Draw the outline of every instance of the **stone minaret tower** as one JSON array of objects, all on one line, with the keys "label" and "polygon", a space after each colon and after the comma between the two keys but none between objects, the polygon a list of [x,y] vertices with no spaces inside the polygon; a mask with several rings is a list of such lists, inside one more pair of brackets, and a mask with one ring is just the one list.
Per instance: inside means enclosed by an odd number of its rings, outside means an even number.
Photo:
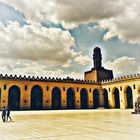
[{"label": "stone minaret tower", "polygon": [[89,71],[85,72],[84,79],[87,80],[91,80],[96,82],[100,82],[104,80],[111,79],[113,79],[113,72],[112,70],[108,70],[103,67],[102,66],[102,58],[101,49],[99,47],[95,47],[93,50],[93,61],[94,67]]},{"label": "stone minaret tower", "polygon": [[93,51],[93,58],[94,68],[96,69],[100,69],[102,66],[102,58],[101,49],[98,47],[96,47]]}]

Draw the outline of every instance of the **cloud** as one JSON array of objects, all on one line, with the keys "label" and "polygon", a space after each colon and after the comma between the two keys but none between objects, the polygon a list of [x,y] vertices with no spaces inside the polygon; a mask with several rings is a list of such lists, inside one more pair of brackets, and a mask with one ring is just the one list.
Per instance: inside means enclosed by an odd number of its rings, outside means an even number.
[{"label": "cloud", "polygon": [[[33,21],[36,22],[43,20],[45,18],[44,14],[44,10],[47,8],[49,8],[49,1],[47,0],[39,0],[41,1],[34,0],[34,2],[33,2],[30,0],[19,0],[21,1],[17,0],[6,0],[4,1],[7,5],[8,4],[12,6],[16,9],[17,9],[22,12],[23,12],[27,21],[30,22],[32,21],[33,23]],[[45,7],[47,4],[48,6],[45,9]]]},{"label": "cloud", "polygon": [[109,30],[108,31],[104,36],[104,40],[107,40],[115,36],[118,36],[121,40],[130,42],[131,43],[139,43],[140,45],[140,25],[139,27],[140,19],[139,17],[140,15],[139,9],[140,5],[140,1],[138,0],[116,0],[118,1],[112,0],[79,0],[68,0],[70,1],[62,0],[34,0],[34,3],[30,0],[5,0],[6,3],[13,6],[14,7],[24,13],[26,19],[29,23],[34,22],[40,22],[44,20],[48,20],[55,23],[60,23],[66,28],[72,28],[76,27],[80,24],[86,24],[92,22],[99,22],[100,26],[101,27]]},{"label": "cloud", "polygon": [[55,22],[56,23],[62,23],[63,25],[68,27],[72,26],[72,27],[80,23],[86,23],[92,21],[108,18],[115,16],[121,13],[123,10],[124,9],[121,0],[116,1],[112,0],[104,1],[103,3],[103,0],[78,0],[72,0],[68,1],[64,0],[39,0],[41,1],[35,0],[33,2],[30,0],[4,0],[9,4],[10,4],[14,7],[19,9],[20,10],[24,13],[27,20],[32,20],[36,21],[38,20],[42,20],[46,18],[51,21]]},{"label": "cloud", "polygon": [[72,60],[78,53],[74,51],[72,47],[74,44],[74,39],[68,31],[63,31],[59,28],[49,28],[49,29],[38,24],[26,25],[21,28],[19,24],[20,23],[14,22],[10,23],[5,27],[5,26],[0,27],[0,43],[1,41],[0,49],[0,56],[4,58],[17,59],[21,59],[34,60],[34,61],[38,60],[42,60],[47,62],[48,64],[53,65],[61,65],[65,67],[68,67],[71,62],[71,58]]},{"label": "cloud", "polygon": [[116,17],[114,17],[100,21],[100,27],[105,28],[103,29],[108,29],[108,31],[104,36],[104,40],[107,40],[111,38],[116,36],[123,41],[128,41],[130,43],[136,43],[140,44],[140,25],[139,27],[140,19],[139,17],[140,15],[139,9],[140,5],[140,1],[138,0],[130,1],[132,0],[123,0],[123,2],[125,6],[125,12],[124,12]]},{"label": "cloud", "polygon": [[6,74],[11,75],[9,74],[23,75],[30,76],[28,75],[33,76],[41,76],[46,77],[44,76],[51,77],[57,77],[66,78],[67,76],[75,78],[82,78],[81,75],[82,74],[74,71],[72,72],[65,72],[61,69],[57,68],[55,68],[47,64],[46,62],[42,61],[23,60],[18,60],[6,59],[0,58],[0,73]]},{"label": "cloud", "polygon": [[[14,10],[24,14],[27,25],[25,25],[21,28],[18,23],[11,23],[4,27],[0,22],[0,43],[1,41],[0,50],[0,56],[3,60],[5,59],[9,59],[13,60],[13,64],[15,61],[22,61],[26,62],[26,60],[34,62],[38,62],[43,61],[45,65],[50,66],[54,66],[53,68],[57,65],[64,67],[70,67],[73,61],[81,65],[85,65],[88,64],[88,57],[81,55],[81,53],[78,53],[75,50],[79,51],[83,47],[80,43],[81,48],[78,50],[77,47],[74,51],[73,46],[75,42],[69,31],[64,31],[58,28],[47,28],[40,25],[41,22],[46,20],[57,24],[58,23],[62,24],[66,28],[72,28],[76,27],[81,24],[86,24],[92,22],[96,22],[97,24],[96,29],[100,27],[109,30],[104,36],[104,40],[107,40],[117,35],[121,40],[126,41],[133,43],[140,43],[140,29],[139,22],[140,24],[139,15],[140,15],[139,8],[140,4],[139,0],[117,0],[119,1],[111,0],[85,0],[68,0],[70,1],[62,0],[34,0],[34,3],[30,0],[3,0],[7,4],[15,8]],[[122,74],[123,72],[127,73],[128,69],[124,70],[119,62],[120,67],[117,68],[115,64],[117,60],[122,62],[119,58],[115,61],[106,63],[117,72],[116,73]],[[131,63],[127,66],[131,66],[136,68],[135,70],[132,68],[129,69],[130,73],[139,69],[134,63],[136,59],[127,57],[126,63]],[[80,37],[80,42],[84,43],[84,33],[81,39]],[[93,36],[97,36],[96,32]],[[131,62],[127,61],[131,59]],[[104,29],[101,33],[103,34]],[[78,31],[76,35],[78,36]],[[89,41],[93,39],[89,39]]]},{"label": "cloud", "polygon": [[132,58],[126,56],[118,58],[111,62],[111,61],[106,62],[105,67],[110,68],[108,69],[113,69],[113,71],[115,75],[116,76],[123,75],[134,74],[139,72],[140,70],[140,69],[137,64],[135,58]]},{"label": "cloud", "polygon": [[[20,75],[18,74],[24,75],[22,74],[29,75],[34,75],[57,77],[66,77],[68,76],[76,78],[82,78],[80,73],[79,70],[75,71],[76,70],[67,70],[66,68],[69,67],[75,67],[74,65],[78,63],[81,65],[85,65],[86,61],[88,60],[88,56],[81,56],[81,52],[76,52],[73,48],[74,43],[75,45],[75,41],[74,39],[69,32],[70,31],[64,31],[59,28],[48,28],[44,27],[40,24],[35,23],[30,25],[25,25],[21,27],[18,22],[10,22],[6,26],[1,23],[0,30],[0,43],[1,41],[0,48],[0,73],[15,74]],[[72,63],[77,57],[81,58],[81,61],[82,61],[82,57],[84,58],[83,62],[82,62],[81,63],[79,58],[75,64]]]},{"label": "cloud", "polygon": [[[48,17],[46,18],[56,23],[62,23],[64,27],[68,28],[72,28],[80,24],[86,23],[93,22],[97,21],[101,19],[104,19],[116,16],[122,12],[123,10],[123,6],[120,0],[116,1],[112,0],[104,1],[103,3],[103,0],[82,0],[72,0],[68,1],[64,0],[54,0],[54,3],[49,10],[49,15],[45,16]],[[112,6],[113,4],[113,8]]]},{"label": "cloud", "polygon": [[77,56],[74,60],[76,62],[81,65],[85,65],[89,64],[91,60],[90,59],[87,55],[81,55]]}]

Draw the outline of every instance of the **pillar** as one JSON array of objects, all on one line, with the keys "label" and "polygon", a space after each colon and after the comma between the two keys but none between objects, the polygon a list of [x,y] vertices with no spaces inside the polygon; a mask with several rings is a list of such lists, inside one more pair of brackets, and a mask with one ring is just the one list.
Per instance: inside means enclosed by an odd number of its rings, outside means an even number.
[{"label": "pillar", "polygon": [[1,91],[1,110],[4,106],[5,107],[7,108],[8,104],[8,90],[6,89],[5,91],[2,86]]},{"label": "pillar", "polygon": [[93,94],[94,93],[90,92],[88,94],[88,106],[89,108],[93,108]]},{"label": "pillar", "polygon": [[28,93],[29,91],[28,90],[28,86],[26,91],[25,86],[26,85],[18,85],[18,86],[20,89],[20,109],[22,110],[26,110],[30,109],[30,103],[29,105],[30,101],[29,102],[30,99],[30,93]]},{"label": "pillar", "polygon": [[120,99],[120,109],[125,109],[126,107],[126,95],[123,91],[125,90],[120,91],[119,89]]},{"label": "pillar", "polygon": [[108,96],[109,108],[113,109],[114,108],[115,108],[114,96],[112,92],[113,92],[113,90],[109,90],[111,91],[107,90],[108,92]]},{"label": "pillar", "polygon": [[48,103],[47,97],[47,93],[46,86],[44,85],[42,86],[43,98],[43,109],[46,110],[47,108],[47,101]]},{"label": "pillar", "polygon": [[66,109],[67,107],[67,101],[66,97],[67,93],[66,89],[64,90],[65,89],[62,90],[61,88],[61,105],[62,109]]},{"label": "pillar", "polygon": [[76,107],[76,109],[80,109],[80,89],[77,90],[77,87],[75,90],[75,95],[76,103],[75,101]]}]

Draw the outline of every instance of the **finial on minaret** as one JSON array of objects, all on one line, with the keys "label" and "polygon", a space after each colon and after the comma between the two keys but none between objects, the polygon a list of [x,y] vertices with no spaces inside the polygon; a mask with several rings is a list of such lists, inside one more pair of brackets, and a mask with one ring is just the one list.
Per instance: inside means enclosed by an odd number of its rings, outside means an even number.
[{"label": "finial on minaret", "polygon": [[93,58],[94,68],[97,69],[102,67],[102,58],[101,49],[99,47],[95,47],[97,48],[94,48],[93,53]]}]

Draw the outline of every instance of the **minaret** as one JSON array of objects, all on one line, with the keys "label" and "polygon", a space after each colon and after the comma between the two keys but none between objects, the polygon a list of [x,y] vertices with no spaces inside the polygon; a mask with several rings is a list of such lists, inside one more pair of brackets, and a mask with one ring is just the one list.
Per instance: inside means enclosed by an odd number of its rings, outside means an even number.
[{"label": "minaret", "polygon": [[93,58],[94,68],[97,69],[101,68],[102,66],[102,58],[101,49],[99,47],[95,47],[97,48],[94,48],[93,53]]},{"label": "minaret", "polygon": [[90,71],[86,71],[84,75],[84,79],[87,80],[91,80],[96,82],[100,82],[104,80],[111,79],[113,79],[113,71],[111,70],[106,69],[103,67],[102,66],[102,58],[101,49],[99,47],[95,47],[97,48],[94,48],[93,53],[93,62],[94,66]]}]

